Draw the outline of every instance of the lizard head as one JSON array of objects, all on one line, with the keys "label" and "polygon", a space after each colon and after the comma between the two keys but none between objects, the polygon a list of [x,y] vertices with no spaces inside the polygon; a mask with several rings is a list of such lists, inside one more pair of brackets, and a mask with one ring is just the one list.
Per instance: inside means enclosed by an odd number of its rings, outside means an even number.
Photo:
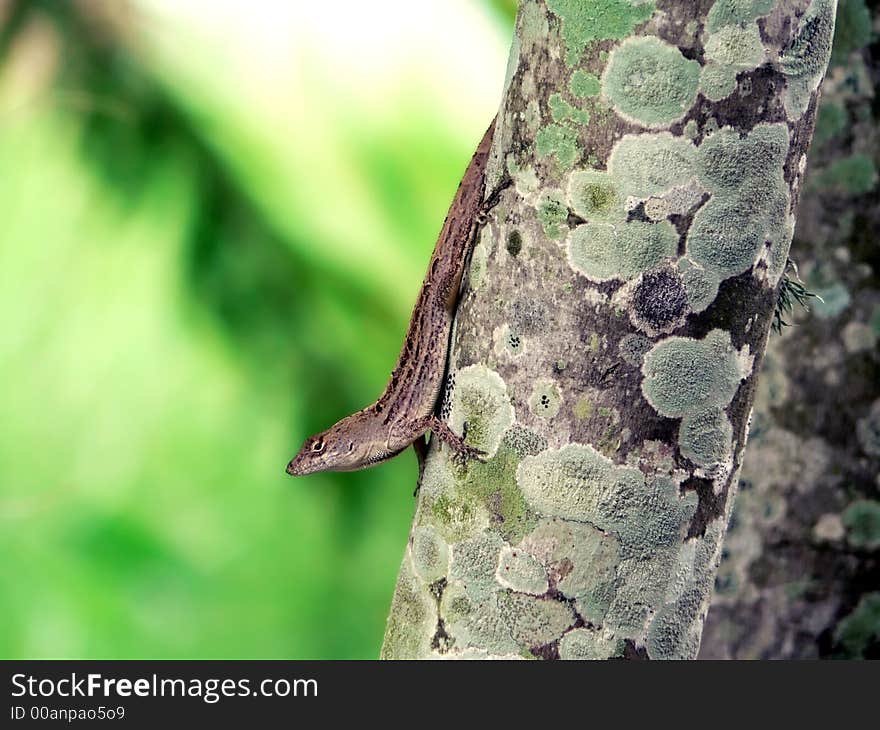
[{"label": "lizard head", "polygon": [[375,453],[375,438],[355,414],[339,422],[327,430],[307,438],[298,453],[288,464],[286,470],[289,475],[301,476],[324,471],[352,471],[366,467],[380,460]]}]

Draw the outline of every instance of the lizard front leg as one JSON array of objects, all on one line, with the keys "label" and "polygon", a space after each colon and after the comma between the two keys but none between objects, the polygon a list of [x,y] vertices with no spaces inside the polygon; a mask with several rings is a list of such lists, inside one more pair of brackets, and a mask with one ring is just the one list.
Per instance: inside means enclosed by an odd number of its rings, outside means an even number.
[{"label": "lizard front leg", "polygon": [[451,447],[455,453],[455,457],[460,461],[464,463],[471,459],[483,461],[480,457],[487,455],[487,452],[478,449],[465,443],[463,438],[454,433],[450,427],[435,415],[431,414],[418,420],[417,422],[418,426],[431,431],[445,443]]}]

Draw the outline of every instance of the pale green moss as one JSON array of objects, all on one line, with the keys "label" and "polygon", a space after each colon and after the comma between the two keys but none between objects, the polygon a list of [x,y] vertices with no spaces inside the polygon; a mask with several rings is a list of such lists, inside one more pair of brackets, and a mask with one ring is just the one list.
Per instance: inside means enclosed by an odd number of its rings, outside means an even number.
[{"label": "pale green moss", "polygon": [[577,98],[586,98],[598,96],[601,91],[601,84],[598,77],[581,69],[577,69],[572,75],[569,86],[571,93]]},{"label": "pale green moss", "polygon": [[717,409],[685,415],[680,426],[678,439],[680,448],[683,455],[699,466],[707,468],[714,468],[724,463],[731,457],[732,441],[732,425],[724,412]]},{"label": "pale green moss", "polygon": [[543,445],[539,437],[526,429],[514,426],[506,435],[494,458],[484,462],[472,462],[456,487],[456,491],[478,501],[480,513],[488,513],[492,523],[505,539],[514,541],[526,533],[535,523],[535,517],[530,511],[516,482],[516,471],[523,454]]},{"label": "pale green moss", "polygon": [[700,72],[700,63],[685,58],[677,48],[654,37],[636,37],[625,40],[612,53],[602,78],[603,93],[618,114],[626,119],[650,128],[664,127],[680,119],[690,108],[696,99]]},{"label": "pale green moss", "polygon": [[568,200],[575,213],[590,221],[612,222],[625,220],[625,213],[623,205],[623,198],[614,177],[605,172],[593,170],[579,170],[570,174],[568,180]]},{"label": "pale green moss", "polygon": [[588,44],[597,40],[626,38],[640,24],[650,18],[654,10],[654,2],[635,3],[630,0],[596,0],[586,3],[581,0],[547,0],[547,7],[562,20],[561,32],[567,47],[566,62],[571,66],[575,65]]},{"label": "pale green moss", "polygon": [[532,413],[542,418],[552,418],[557,415],[561,407],[562,399],[558,387],[554,381],[547,379],[540,379],[536,383],[528,402],[529,408]]},{"label": "pale green moss", "polygon": [[609,171],[619,186],[624,196],[629,195],[642,198],[658,195],[689,180],[695,173],[696,148],[688,139],[663,132],[658,134],[624,135],[612,150],[609,160]]},{"label": "pale green moss", "polygon": [[547,572],[537,559],[520,548],[513,548],[505,546],[501,551],[496,576],[498,583],[503,587],[522,593],[538,596],[546,593],[549,587]]},{"label": "pale green moss", "polygon": [[581,153],[576,132],[566,127],[556,124],[552,124],[539,129],[536,138],[536,149],[539,157],[555,156],[563,169],[571,168],[579,158]]},{"label": "pale green moss", "polygon": [[562,637],[559,647],[560,660],[601,660],[621,656],[623,652],[624,644],[621,640],[607,637],[601,633],[591,629],[579,628],[568,632]]},{"label": "pale green moss", "polygon": [[676,418],[714,408],[722,408],[729,404],[736,392],[743,377],[740,360],[731,344],[729,333],[716,329],[707,334],[703,341],[684,337],[670,337],[659,342],[646,354],[642,370],[644,377],[641,387],[643,395],[652,407],[663,416]]},{"label": "pale green moss", "polygon": [[448,546],[432,525],[423,525],[415,528],[413,532],[411,550],[413,566],[416,574],[427,583],[432,583],[446,576],[448,569],[449,557]]},{"label": "pale green moss", "polygon": [[453,393],[449,421],[450,427],[458,434],[466,433],[465,442],[485,452],[491,457],[497,450],[504,432],[514,422],[514,412],[507,391],[507,387],[500,375],[482,365],[472,365],[455,372],[456,385]]},{"label": "pale green moss", "polygon": [[668,222],[653,223],[633,222],[614,225],[591,223],[578,226],[571,231],[568,238],[568,256],[571,267],[593,281],[599,282],[620,279],[628,280],[657,265],[667,258],[675,256],[678,243],[678,234]]}]

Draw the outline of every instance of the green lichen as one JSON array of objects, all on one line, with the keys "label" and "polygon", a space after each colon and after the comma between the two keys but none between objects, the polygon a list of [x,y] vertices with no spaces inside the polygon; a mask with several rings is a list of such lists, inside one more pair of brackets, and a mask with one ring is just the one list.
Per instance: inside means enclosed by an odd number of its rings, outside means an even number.
[{"label": "green lichen", "polygon": [[618,639],[609,638],[597,631],[585,628],[579,628],[568,632],[562,637],[559,646],[560,660],[602,660],[623,655],[624,642]]},{"label": "green lichen", "polygon": [[728,461],[731,455],[733,427],[724,412],[717,409],[711,409],[700,413],[688,414],[682,420],[679,431],[678,442],[683,455],[699,466],[712,469]]},{"label": "green lichen", "polygon": [[806,110],[813,93],[817,90],[831,55],[836,6],[836,0],[812,0],[798,25],[795,38],[781,56],[779,64],[782,71],[788,76],[784,101],[786,111],[790,119],[795,120],[800,118]]},{"label": "green lichen", "polygon": [[455,372],[456,385],[453,393],[449,421],[449,425],[456,433],[465,434],[465,442],[485,452],[491,457],[497,450],[504,432],[514,421],[514,413],[507,391],[506,385],[500,375],[482,365],[472,365]]},{"label": "green lichen", "polygon": [[572,75],[569,86],[573,96],[583,99],[598,96],[601,91],[601,84],[598,77],[581,69],[576,69]]},{"label": "green lichen", "polygon": [[492,234],[489,226],[485,226],[482,230],[479,241],[474,248],[472,253],[468,277],[470,287],[475,290],[480,289],[485,280],[485,274],[488,257],[488,251],[492,244]]},{"label": "green lichen", "polygon": [[549,449],[535,456],[523,459],[517,471],[517,481],[527,502],[536,512],[548,516],[589,523],[602,530],[615,532],[621,542],[621,558],[651,554],[660,547],[669,546],[678,540],[682,526],[696,505],[693,493],[681,499],[673,482],[647,485],[643,473],[632,467],[615,465],[591,446],[571,443],[558,450]]},{"label": "green lichen", "polygon": [[505,620],[498,608],[498,591],[470,592],[462,583],[453,581],[446,588],[441,599],[440,614],[444,621],[445,627],[452,640],[453,651],[459,655],[473,647],[497,655],[518,653],[521,649],[513,639]]},{"label": "green lichen", "polygon": [[685,58],[677,48],[654,37],[634,37],[622,42],[612,53],[602,78],[603,93],[619,115],[651,129],[667,126],[684,116],[696,100],[700,71],[700,63]]},{"label": "green lichen", "polygon": [[[789,212],[790,194],[782,172],[789,145],[788,127],[783,124],[759,124],[745,137],[727,126],[705,140],[698,149],[697,166],[701,183],[712,193],[712,197],[696,214],[687,238],[687,254],[694,262],[721,280],[748,271],[768,247],[776,263],[787,252],[793,230],[793,220]],[[773,282],[777,282],[781,272],[775,265]]]},{"label": "green lichen", "polygon": [[776,0],[716,0],[707,17],[706,26],[709,32],[715,32],[724,26],[744,24],[770,13],[776,7]]},{"label": "green lichen", "polygon": [[462,585],[470,596],[486,595],[496,589],[495,571],[504,541],[498,533],[491,529],[487,529],[470,538],[456,543],[451,546],[452,557],[448,576]]},{"label": "green lichen", "polygon": [[652,223],[633,221],[616,225],[589,223],[575,227],[570,233],[568,239],[568,253],[570,265],[577,271],[592,281],[599,282],[617,279],[627,280],[675,255],[678,243],[678,234],[668,222]]},{"label": "green lichen", "polygon": [[541,379],[537,381],[528,401],[529,408],[532,413],[542,418],[552,418],[557,415],[561,407],[562,399],[558,387],[554,381],[547,379]]},{"label": "green lichen", "polygon": [[629,0],[593,0],[588,3],[581,0],[547,0],[547,6],[562,22],[561,33],[567,48],[566,61],[570,67],[575,65],[588,44],[597,40],[626,38],[640,24],[650,18],[654,11],[654,2],[633,2]]},{"label": "green lichen", "polygon": [[612,222],[625,220],[622,195],[613,176],[605,172],[593,170],[580,170],[569,174],[568,191],[568,200],[575,213],[590,221]]},{"label": "green lichen", "polygon": [[702,312],[711,305],[717,295],[720,281],[716,275],[699,266],[687,258],[681,258],[678,263],[679,270],[682,276],[687,296],[689,308],[694,312]]},{"label": "green lichen", "polygon": [[582,396],[575,404],[572,410],[576,419],[581,420],[588,418],[593,414],[595,407],[593,403],[589,398]]},{"label": "green lichen", "polygon": [[622,360],[631,366],[640,368],[643,362],[645,354],[650,350],[653,344],[648,338],[643,335],[637,334],[628,334],[623,337],[618,345],[618,351]]},{"label": "green lichen", "polygon": [[728,97],[736,89],[736,76],[737,72],[734,68],[713,62],[709,62],[701,68],[699,87],[703,95],[711,101],[720,101]]},{"label": "green lichen", "polygon": [[726,407],[734,396],[744,375],[740,359],[731,344],[729,333],[718,329],[710,331],[702,341],[684,337],[668,337],[657,344],[646,354],[642,370],[644,377],[641,386],[644,397],[657,412],[666,417],[675,418],[708,410]]},{"label": "green lichen", "polygon": [[591,525],[557,519],[546,519],[541,521],[533,531],[523,539],[521,546],[534,556],[554,578],[556,589],[565,597],[574,600],[579,615],[594,625],[600,625],[613,597],[617,567],[620,561],[620,544],[615,535],[606,533]]},{"label": "green lichen", "polygon": [[503,587],[519,592],[537,596],[545,594],[549,587],[547,572],[537,559],[522,549],[505,546],[500,553],[496,576],[498,583]]},{"label": "green lichen", "polygon": [[660,134],[624,135],[612,150],[609,160],[609,170],[624,196],[632,196],[643,199],[663,193],[674,187],[682,184],[695,175],[696,148],[688,139],[665,132]]},{"label": "green lichen", "polygon": [[506,624],[515,642],[524,649],[538,648],[556,640],[569,628],[574,625],[576,618],[572,609],[568,604],[557,601],[552,598],[543,598],[520,593],[502,592],[498,596],[498,610],[502,619]]},{"label": "green lichen", "polygon": [[736,87],[737,74],[755,69],[764,59],[765,52],[757,24],[753,22],[744,26],[736,25],[726,25],[709,35],[704,47],[706,60],[701,72],[700,89],[707,98],[713,101],[718,101],[730,95]]},{"label": "green lichen", "polygon": [[725,127],[703,142],[698,148],[697,167],[701,181],[712,192],[718,194],[732,193],[741,188],[744,183],[765,182],[768,178],[775,179],[781,173],[789,148],[789,136],[787,124],[757,124],[745,137],[731,127]]},{"label": "green lichen", "polygon": [[563,169],[571,168],[581,155],[581,151],[578,143],[577,134],[572,129],[556,124],[551,124],[540,129],[536,136],[536,149],[539,157],[555,156]]},{"label": "green lichen", "polygon": [[411,550],[413,567],[416,574],[424,581],[430,584],[446,576],[449,562],[448,546],[432,525],[423,525],[415,528],[413,532]]},{"label": "green lichen", "polygon": [[848,506],[841,515],[843,523],[847,530],[847,539],[852,546],[859,549],[876,550],[880,547],[880,502],[872,500],[857,500]]},{"label": "green lichen", "polygon": [[413,571],[408,550],[402,564],[387,623],[381,658],[390,659],[418,658],[427,654],[430,650],[431,639],[436,625],[436,604],[424,584]]},{"label": "green lichen", "polygon": [[567,123],[572,123],[576,125],[585,125],[589,123],[590,117],[589,111],[575,107],[565,100],[562,94],[557,92],[551,95],[549,99],[549,105],[552,118],[557,122],[562,124]]},{"label": "green lichen", "polygon": [[546,235],[553,240],[563,239],[568,231],[567,219],[569,212],[564,195],[561,190],[551,189],[543,193],[538,201],[537,216]]}]

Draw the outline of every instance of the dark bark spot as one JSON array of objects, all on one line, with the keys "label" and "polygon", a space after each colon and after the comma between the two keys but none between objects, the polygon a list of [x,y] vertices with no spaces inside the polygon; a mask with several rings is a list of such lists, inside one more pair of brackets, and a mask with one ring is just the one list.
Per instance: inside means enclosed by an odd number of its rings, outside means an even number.
[{"label": "dark bark spot", "polygon": [[636,286],[633,295],[633,307],[638,319],[656,330],[662,330],[679,321],[688,310],[687,295],[682,278],[677,272],[671,269],[663,269],[645,274]]},{"label": "dark bark spot", "polygon": [[682,492],[687,491],[695,491],[698,496],[698,504],[697,509],[691,521],[687,535],[687,539],[698,537],[703,537],[709,523],[723,516],[729,488],[726,484],[720,495],[714,493],[713,484],[710,480],[692,477],[684,481],[681,488]]}]

